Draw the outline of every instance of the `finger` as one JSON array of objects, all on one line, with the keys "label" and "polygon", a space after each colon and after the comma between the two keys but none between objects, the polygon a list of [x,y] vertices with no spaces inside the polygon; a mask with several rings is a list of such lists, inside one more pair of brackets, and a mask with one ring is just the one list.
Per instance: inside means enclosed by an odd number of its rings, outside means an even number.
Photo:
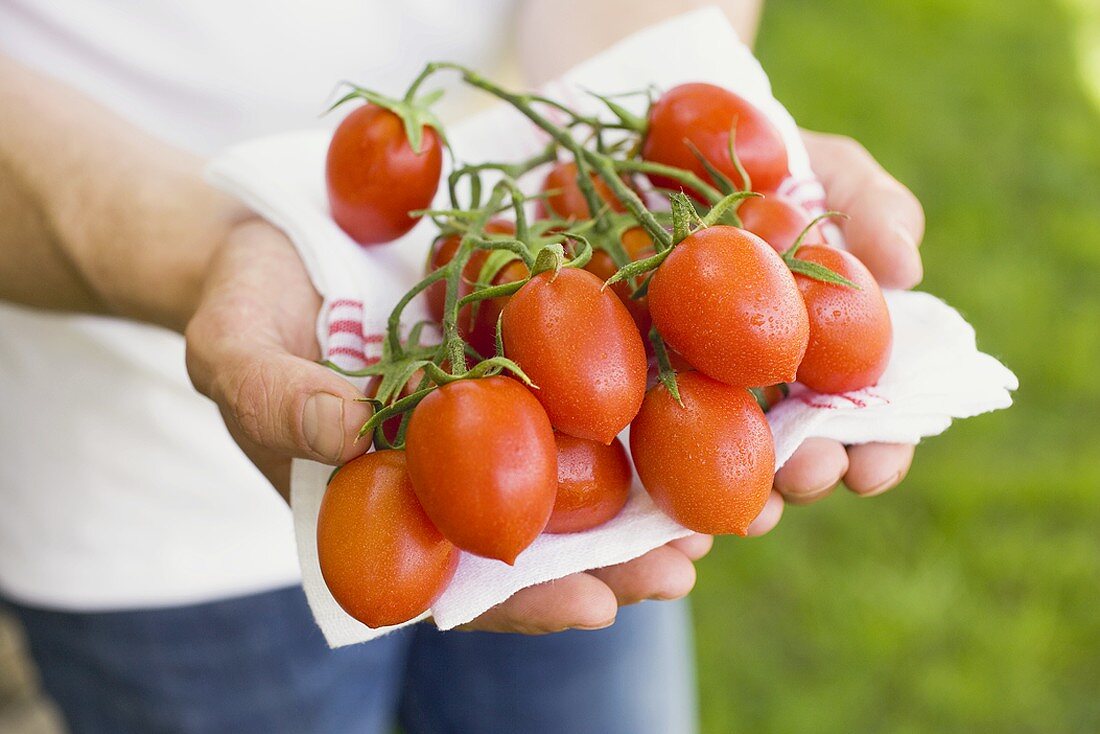
[{"label": "finger", "polygon": [[831,493],[849,469],[849,457],[843,446],[837,441],[815,437],[806,439],[776,474],[774,481],[775,489],[782,493],[785,499],[792,504],[806,504],[821,499]]},{"label": "finger", "polygon": [[769,532],[777,525],[781,518],[785,503],[781,494],[773,490],[770,494],[763,509],[750,525],[747,531],[747,537],[758,537]]},{"label": "finger", "polygon": [[632,604],[648,599],[669,600],[680,598],[688,594],[695,584],[696,572],[691,560],[681,551],[666,545],[656,548],[637,558],[624,563],[589,571],[589,573],[604,582],[613,592],[620,606]]},{"label": "finger", "polygon": [[533,635],[550,633],[572,628],[581,629],[601,629],[614,623],[618,607],[614,593],[605,583],[586,573],[578,573],[555,580],[520,590],[506,601],[490,609],[459,629],[529,634]]},{"label": "finger", "polygon": [[868,497],[880,494],[892,488],[901,482],[909,471],[914,456],[915,446],[906,444],[871,443],[849,447],[848,451],[849,459],[849,468],[844,477],[844,484],[857,495]]},{"label": "finger", "polygon": [[671,541],[667,544],[681,552],[693,561],[701,560],[711,549],[713,545],[713,536],[697,533]]},{"label": "finger", "polygon": [[851,219],[841,222],[849,250],[864,263],[882,286],[893,288],[910,288],[919,283],[924,274],[918,247],[924,232],[924,215],[920,203],[912,193],[883,169],[862,145],[847,137],[808,132],[803,132],[804,138],[815,173],[825,187],[828,208],[845,212]]},{"label": "finger", "polygon": [[369,439],[356,440],[357,432],[371,415],[370,405],[356,401],[363,395],[345,379],[323,366],[288,354],[274,347],[257,347],[242,340],[235,340],[231,347],[223,347],[219,354],[206,359],[220,367],[208,384],[197,386],[218,404],[233,432],[243,436],[252,443],[272,452],[334,464],[343,463],[365,452],[369,447]]}]

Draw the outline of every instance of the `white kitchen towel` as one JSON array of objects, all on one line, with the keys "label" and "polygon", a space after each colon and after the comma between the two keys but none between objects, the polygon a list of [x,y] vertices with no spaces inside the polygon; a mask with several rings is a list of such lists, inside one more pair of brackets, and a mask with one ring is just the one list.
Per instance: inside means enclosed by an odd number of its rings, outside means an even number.
[{"label": "white kitchen towel", "polygon": [[[386,319],[394,303],[421,276],[434,230],[426,220],[397,242],[361,249],[335,225],[328,214],[323,177],[327,132],[309,130],[248,142],[230,149],[211,163],[207,173],[211,182],[236,195],[290,236],[324,302],[316,330],[326,358],[352,370],[377,361]],[[822,436],[852,444],[876,441],[916,443],[947,428],[951,420],[1009,406],[1016,377],[993,358],[978,351],[973,330],[958,313],[931,294],[894,292],[886,294],[896,334],[890,366],[876,387],[841,396],[821,396],[795,385],[790,397],[767,414],[777,443],[777,469],[807,436]],[[730,88],[764,110],[785,136],[792,175],[780,190],[816,212],[823,208],[823,190],[814,177],[794,120],[772,95],[766,75],[747,47],[741,43],[721,12],[712,8],[687,14],[631,36],[547,86],[546,93],[592,113],[600,107],[583,89],[613,93],[652,85],[663,89],[685,81],[708,81]],[[522,588],[584,570],[624,562],[689,532],[659,512],[640,486],[635,486],[624,513],[598,529],[573,535],[544,535],[520,555],[515,567],[463,553],[456,577],[430,611],[435,623],[443,630],[463,624]],[[292,474],[292,502],[304,588],[319,626],[332,647],[368,640],[395,628],[370,629],[345,614],[327,591],[318,567],[315,537],[317,513],[331,467],[296,460]],[[547,138],[512,109],[500,104],[447,130],[459,161],[518,160],[541,150]],[[426,316],[418,300],[406,312],[406,324]],[[644,99],[622,99],[640,113]],[[539,172],[529,178],[537,186]],[[828,231],[837,245],[837,231]]]}]

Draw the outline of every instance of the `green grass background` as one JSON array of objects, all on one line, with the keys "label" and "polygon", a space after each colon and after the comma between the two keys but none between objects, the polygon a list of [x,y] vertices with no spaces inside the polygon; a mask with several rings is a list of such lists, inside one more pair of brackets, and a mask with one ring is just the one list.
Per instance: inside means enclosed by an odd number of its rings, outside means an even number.
[{"label": "green grass background", "polygon": [[765,12],[757,49],[778,94],[803,126],[853,135],[920,196],[927,212],[924,288],[949,300],[976,326],[980,346],[1016,370],[1022,385],[1013,409],[957,423],[947,434],[922,443],[908,481],[889,495],[863,501],[841,491],[812,508],[789,508],[781,525],[765,539],[723,539],[701,565],[695,603],[703,731],[896,732],[1100,732],[1100,383],[1095,372],[1100,353],[1100,115],[1080,65],[1083,20],[1100,16],[1092,1],[964,0],[771,0]]}]

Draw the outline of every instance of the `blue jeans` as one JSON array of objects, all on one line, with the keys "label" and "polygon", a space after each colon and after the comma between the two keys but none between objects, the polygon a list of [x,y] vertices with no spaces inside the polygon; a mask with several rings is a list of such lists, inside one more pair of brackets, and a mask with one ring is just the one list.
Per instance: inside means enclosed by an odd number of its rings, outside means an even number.
[{"label": "blue jeans", "polygon": [[62,711],[73,734],[231,733],[236,734],[389,734],[398,722],[405,734],[687,734],[697,729],[690,634],[685,603],[647,603],[622,609],[614,627],[594,632],[571,631],[543,637],[439,631],[421,624],[369,643],[330,651],[312,620],[300,587],[241,598],[179,608],[101,613],[70,613],[11,606],[23,624],[44,685]]}]

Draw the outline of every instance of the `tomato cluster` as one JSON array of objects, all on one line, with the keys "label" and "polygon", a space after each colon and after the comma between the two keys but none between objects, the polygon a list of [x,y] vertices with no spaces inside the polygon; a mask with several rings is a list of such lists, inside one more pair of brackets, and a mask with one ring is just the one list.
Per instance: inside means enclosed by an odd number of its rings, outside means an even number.
[{"label": "tomato cluster", "polygon": [[[462,67],[440,66],[460,70],[467,82],[505,99],[549,133],[554,142],[543,154],[524,162],[484,162],[455,169],[449,181],[451,207],[430,213],[442,229],[428,254],[424,279],[395,309],[381,362],[363,371],[377,412],[363,428],[378,448],[338,470],[326,493],[317,527],[321,569],[335,599],[352,615],[371,626],[408,620],[428,608],[448,584],[461,551],[513,564],[541,534],[582,532],[610,521],[628,504],[634,470],[656,506],[685,527],[703,533],[744,535],[767,501],[774,475],[775,449],[764,410],[782,399],[794,380],[820,392],[847,392],[875,384],[891,356],[891,323],[882,294],[872,275],[853,255],[827,245],[816,220],[796,203],[774,193],[789,174],[786,146],[766,115],[732,92],[707,84],[682,84],[657,98],[642,121],[607,99],[613,123],[575,113],[571,125],[557,126],[535,111],[533,98],[510,94]],[[333,217],[361,243],[398,236],[435,191],[440,171],[433,154],[443,134],[425,125],[416,157],[406,156],[410,126],[389,118],[427,119],[407,106],[428,68],[401,104],[378,107],[374,94],[337,129],[328,160]],[[421,292],[443,336],[439,343],[421,345],[422,324],[405,334],[400,328],[403,305]],[[524,193],[520,177],[546,167],[540,191]],[[382,228],[384,204],[405,207]],[[611,129],[626,139],[609,147],[601,137]],[[486,170],[499,175],[491,189],[480,180]],[[379,195],[375,176],[383,176],[390,199]],[[630,426],[629,455],[617,435]],[[467,182],[468,201],[456,193]]]}]

